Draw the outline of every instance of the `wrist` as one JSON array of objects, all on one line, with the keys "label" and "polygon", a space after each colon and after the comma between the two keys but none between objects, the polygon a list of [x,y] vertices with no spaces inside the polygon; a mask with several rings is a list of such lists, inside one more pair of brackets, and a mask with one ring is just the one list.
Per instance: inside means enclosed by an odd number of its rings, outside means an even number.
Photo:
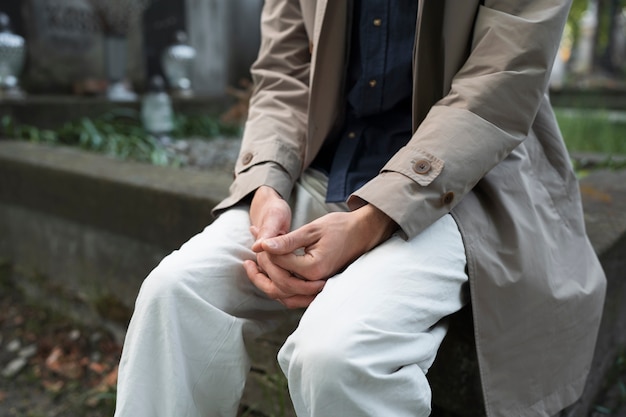
[{"label": "wrist", "polygon": [[370,246],[368,250],[387,240],[397,231],[399,227],[395,221],[381,210],[370,204],[367,204],[353,212],[359,216],[359,223],[370,240]]},{"label": "wrist", "polygon": [[262,185],[255,190],[252,195],[252,201],[267,201],[273,199],[282,199],[281,195],[272,187],[266,185]]}]

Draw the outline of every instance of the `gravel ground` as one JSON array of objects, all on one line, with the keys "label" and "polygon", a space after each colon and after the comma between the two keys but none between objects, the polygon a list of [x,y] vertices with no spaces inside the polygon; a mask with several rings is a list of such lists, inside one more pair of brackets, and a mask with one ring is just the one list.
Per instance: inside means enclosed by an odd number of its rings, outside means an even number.
[{"label": "gravel ground", "polygon": [[184,168],[204,170],[211,169],[217,169],[231,172],[238,154],[241,142],[240,138],[219,137],[212,139],[192,138],[174,141],[168,147],[178,158]]}]

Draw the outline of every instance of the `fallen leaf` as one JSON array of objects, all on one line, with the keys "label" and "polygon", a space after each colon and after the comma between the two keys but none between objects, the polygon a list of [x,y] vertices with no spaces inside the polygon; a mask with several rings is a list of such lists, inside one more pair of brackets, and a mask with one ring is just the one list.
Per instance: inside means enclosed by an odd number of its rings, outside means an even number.
[{"label": "fallen leaf", "polygon": [[51,352],[46,359],[45,363],[47,368],[52,371],[57,372],[60,367],[59,361],[62,356],[63,356],[63,352],[61,348],[59,347],[55,347]]},{"label": "fallen leaf", "polygon": [[59,347],[55,347],[47,358],[46,361],[46,367],[53,372],[69,379],[79,379],[83,374],[83,367],[78,359],[72,356],[64,357],[63,350]]},{"label": "fallen leaf", "polygon": [[591,200],[609,204],[612,203],[613,199],[612,195],[602,190],[597,189],[592,186],[583,183],[580,187],[581,194],[583,198],[587,198]]},{"label": "fallen leaf", "polygon": [[91,362],[88,367],[89,367],[90,370],[98,374],[101,374],[105,372],[106,370],[106,366],[100,363],[95,362]]},{"label": "fallen leaf", "polygon": [[41,382],[46,390],[47,391],[55,394],[60,392],[63,388],[64,387],[64,383],[62,380],[52,381],[45,380]]},{"label": "fallen leaf", "polygon": [[103,379],[103,383],[107,386],[109,387],[113,387],[117,384],[118,374],[118,368],[117,366]]}]

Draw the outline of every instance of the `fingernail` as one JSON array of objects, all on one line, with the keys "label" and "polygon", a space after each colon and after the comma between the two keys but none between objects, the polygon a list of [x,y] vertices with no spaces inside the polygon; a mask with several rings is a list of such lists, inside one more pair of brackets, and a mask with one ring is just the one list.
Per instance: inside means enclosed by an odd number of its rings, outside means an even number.
[{"label": "fingernail", "polygon": [[264,242],[266,246],[270,249],[277,249],[278,247],[278,243],[272,240],[265,240]]}]

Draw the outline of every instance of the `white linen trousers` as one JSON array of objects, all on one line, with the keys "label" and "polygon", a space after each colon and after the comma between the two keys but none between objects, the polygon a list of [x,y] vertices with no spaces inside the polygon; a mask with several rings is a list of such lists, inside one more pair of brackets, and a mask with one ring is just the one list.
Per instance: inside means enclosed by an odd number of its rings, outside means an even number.
[{"label": "white linen trousers", "polygon": [[[419,417],[430,415],[431,392],[425,375],[432,363],[446,331],[445,317],[459,310],[467,301],[466,259],[461,235],[452,216],[446,215],[415,238],[407,241],[396,235],[355,261],[344,270],[328,280],[324,288],[304,313],[297,328],[286,341],[279,352],[278,361],[288,379],[290,395],[298,417],[346,417],[369,416]],[[250,365],[246,349],[254,349],[254,338],[277,327],[291,312],[255,288],[248,279],[242,265],[243,260],[256,258],[250,248],[254,240],[249,231],[248,207],[236,207],[225,212],[208,227],[162,261],[145,280],[140,291],[124,345],[119,371],[116,417],[235,417]],[[309,169],[296,185],[291,203],[294,229],[332,210],[347,209],[341,205],[325,205],[326,177]]]}]

